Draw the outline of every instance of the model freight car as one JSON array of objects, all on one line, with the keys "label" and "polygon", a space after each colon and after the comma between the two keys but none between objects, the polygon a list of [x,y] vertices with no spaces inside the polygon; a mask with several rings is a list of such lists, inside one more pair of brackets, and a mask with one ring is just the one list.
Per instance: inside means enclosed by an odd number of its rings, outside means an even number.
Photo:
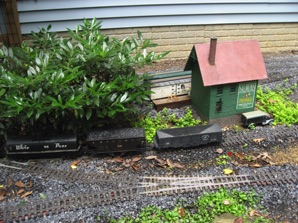
[{"label": "model freight car", "polygon": [[[6,154],[10,157],[21,157],[28,154],[31,157],[36,157],[63,154],[75,155],[85,151],[92,151],[95,153],[110,153],[136,151],[138,152],[143,151],[146,147],[146,140],[145,133],[143,128],[125,128],[123,129],[95,130],[88,133],[84,140],[73,133],[56,136],[49,139],[32,140],[32,139],[24,137],[9,137],[6,143],[5,150]],[[222,139],[222,134],[221,129],[218,125],[215,124],[211,125],[204,125],[191,127],[177,128],[158,130],[155,137],[154,142],[155,147],[160,149],[169,148],[185,148],[192,147],[215,142],[220,142]]]},{"label": "model freight car", "polygon": [[91,149],[96,152],[103,153],[126,152],[131,151],[140,151],[145,148],[145,133],[143,128],[125,128],[123,129],[115,129],[99,131],[98,130],[90,132],[87,136],[86,140],[87,146]]},{"label": "model freight car", "polygon": [[222,132],[220,126],[216,124],[209,125],[202,125],[189,127],[177,128],[166,129],[158,130],[155,137],[154,142],[154,146],[159,149],[174,148],[184,148],[193,147],[205,144],[216,142],[221,142],[222,138]]},{"label": "model freight car", "polygon": [[29,137],[8,137],[5,148],[7,155],[12,156],[19,155],[50,154],[61,153],[76,152],[80,149],[77,144],[77,139],[76,134],[72,133],[69,133],[57,136],[48,139],[44,138],[34,140]]}]

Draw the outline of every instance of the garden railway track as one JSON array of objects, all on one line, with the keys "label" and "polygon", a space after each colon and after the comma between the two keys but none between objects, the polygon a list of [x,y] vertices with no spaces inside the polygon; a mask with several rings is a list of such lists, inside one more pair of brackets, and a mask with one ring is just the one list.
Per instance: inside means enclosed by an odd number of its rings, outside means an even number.
[{"label": "garden railway track", "polygon": [[[50,201],[41,201],[33,200],[20,207],[9,206],[0,209],[0,222],[11,222],[47,216],[69,211],[73,211],[81,208],[102,206],[119,201],[126,201],[138,199],[141,196],[161,196],[184,193],[194,191],[203,191],[214,190],[222,187],[231,188],[238,188],[245,185],[258,186],[275,185],[282,186],[286,184],[297,184],[298,176],[297,172],[288,171],[284,172],[272,171],[257,171],[253,174],[213,176],[146,176],[132,177],[108,175],[104,175],[96,173],[87,173],[80,171],[69,171],[49,168],[30,162],[25,163],[6,160],[2,160],[0,164],[0,168],[8,168],[12,171],[23,171],[34,175],[41,176],[45,179],[55,179],[63,181],[67,183],[78,183],[87,185],[96,185],[98,189],[87,194],[57,198]],[[265,128],[268,136],[269,131],[270,139],[266,138],[266,134],[256,131],[243,132],[232,136],[226,136],[222,143],[215,146],[216,148],[221,147],[235,147],[240,146],[246,143],[262,143],[268,141],[288,140],[295,141],[298,137],[298,125],[284,128],[277,128],[273,127]],[[261,137],[261,141],[255,141],[253,140]],[[152,154],[153,151],[147,151]]]},{"label": "garden railway track", "polygon": [[[0,210],[0,221],[5,222],[11,222],[27,220],[63,212],[74,211],[80,208],[94,207],[103,206],[114,202],[121,201],[138,199],[141,196],[159,196],[177,194],[195,191],[205,191],[217,189],[221,187],[232,188],[236,188],[245,185],[260,186],[273,185],[271,184],[282,186],[286,184],[296,184],[298,180],[298,173],[289,171],[287,172],[269,172],[259,171],[254,174],[221,176],[180,176],[176,177],[158,176],[145,176],[138,179],[134,179],[131,185],[136,185],[133,187],[127,187],[115,188],[114,190],[102,191],[61,198],[49,201],[31,201],[22,206],[14,207],[5,207]],[[123,182],[118,181],[118,185]]]},{"label": "garden railway track", "polygon": [[[46,167],[29,162],[25,163],[6,160],[2,160],[0,163],[0,168],[9,168],[13,171],[22,171],[30,173],[36,175],[42,175],[46,179],[52,179],[54,178],[62,180],[69,183],[78,182],[89,184],[99,184],[105,182],[113,183],[117,184],[117,182],[122,182],[122,186],[128,187],[132,186],[133,179],[129,177],[121,176],[105,175],[105,176],[95,173],[86,173],[78,170],[74,171],[70,171],[55,169],[46,168]],[[277,141],[281,143],[285,141],[293,142],[298,139],[298,125],[294,125],[289,127],[281,128],[272,127],[268,128],[262,127],[263,131],[240,131],[236,134],[232,135],[226,135],[221,143],[212,145],[202,145],[199,149],[204,147],[225,148],[236,148],[243,145],[248,144],[254,144],[266,146],[270,146],[270,144],[276,145]],[[149,150],[144,154],[153,155],[158,153],[154,150]],[[168,150],[165,150],[165,153],[172,152]],[[270,135],[270,138],[267,136]]]}]

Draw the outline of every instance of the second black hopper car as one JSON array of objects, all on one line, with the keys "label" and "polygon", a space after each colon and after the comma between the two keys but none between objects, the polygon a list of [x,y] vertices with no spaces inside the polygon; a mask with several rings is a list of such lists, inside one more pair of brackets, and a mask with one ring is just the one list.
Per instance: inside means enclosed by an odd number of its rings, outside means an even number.
[{"label": "second black hopper car", "polygon": [[221,142],[222,138],[222,132],[220,127],[216,123],[211,125],[204,125],[188,127],[178,128],[174,128],[158,130],[155,137],[154,142],[155,147],[160,149],[173,148],[182,148],[193,147],[205,144],[217,142]]},{"label": "second black hopper car", "polygon": [[106,153],[123,152],[136,151],[140,151],[145,148],[145,133],[143,128],[125,128],[123,129],[117,129],[98,131],[93,131],[88,134],[86,139],[86,143],[89,148],[90,149],[100,153]]},{"label": "second black hopper car", "polygon": [[[81,139],[74,134],[66,135],[60,135],[49,139],[35,140],[24,138],[9,138],[6,143],[5,150],[6,154],[10,157],[19,157],[25,155],[31,155],[31,157],[41,155],[46,156],[48,155],[68,153],[77,153],[79,154],[85,150],[94,151],[94,153],[110,153],[136,151],[139,152],[143,151],[146,147],[146,140],[144,128],[123,128],[125,129],[97,130],[89,132],[84,140]],[[215,142],[220,142],[222,139],[222,133],[221,129],[218,125],[214,124],[212,125],[202,125],[190,127],[165,129],[159,130],[157,132],[154,141],[154,145],[156,149],[177,148],[187,148]]]}]

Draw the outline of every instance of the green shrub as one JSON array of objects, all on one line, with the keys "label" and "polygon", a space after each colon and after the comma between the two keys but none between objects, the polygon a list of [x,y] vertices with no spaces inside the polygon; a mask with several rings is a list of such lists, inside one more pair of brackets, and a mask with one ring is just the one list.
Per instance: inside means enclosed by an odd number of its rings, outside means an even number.
[{"label": "green shrub", "polygon": [[60,38],[54,33],[50,32],[51,26],[41,30],[37,33],[32,32],[33,45],[29,46],[23,43],[21,47],[9,48],[3,46],[0,50],[0,58],[2,62],[0,66],[0,109],[0,117],[25,125],[34,124],[52,125],[56,128],[65,128],[70,125],[75,126],[93,122],[100,119],[115,118],[117,114],[134,111],[134,103],[141,103],[149,98],[148,83],[143,81],[147,76],[135,74],[135,68],[150,64],[164,57],[168,52],[157,55],[153,52],[148,52],[148,48],[157,46],[148,39],[143,39],[141,32],[137,32],[137,37],[127,38],[120,40],[109,37],[100,32],[101,24],[94,19],[92,21],[84,20],[83,24],[78,26],[76,31],[69,30],[70,38]]},{"label": "green shrub", "polygon": [[139,223],[143,222],[150,223],[166,222],[171,223],[175,222],[186,223],[210,223],[214,221],[215,216],[219,216],[224,213],[228,213],[232,214],[236,217],[243,217],[244,222],[273,222],[266,218],[262,217],[253,217],[249,216],[250,211],[258,209],[259,199],[254,192],[241,192],[235,189],[230,192],[226,189],[222,188],[217,191],[218,192],[204,193],[203,197],[198,197],[198,201],[191,205],[191,207],[195,207],[195,210],[190,210],[190,207],[185,207],[178,205],[172,210],[166,209],[162,209],[151,205],[143,209],[142,210],[138,217],[134,218],[128,216],[120,219],[108,219],[107,223],[108,222],[135,223]]},{"label": "green shrub", "polygon": [[269,90],[268,88],[262,89],[262,87],[259,87],[257,91],[257,100],[256,107],[271,114],[274,118],[274,122],[273,123],[274,125],[279,124],[284,124],[289,125],[298,123],[298,103],[295,103],[291,101],[288,97],[293,91],[297,89],[297,84],[295,84],[290,88],[280,89],[280,87],[278,87],[274,90]]},{"label": "green shrub", "polygon": [[141,127],[145,129],[146,136],[146,140],[151,143],[153,142],[153,139],[156,133],[156,130],[163,129],[171,127],[180,127],[193,126],[197,125],[201,123],[201,120],[194,118],[192,111],[188,106],[186,109],[186,114],[183,116],[185,117],[177,118],[175,114],[170,115],[167,108],[165,108],[161,111],[157,113],[157,115],[153,118],[148,115],[133,124],[137,127]]}]

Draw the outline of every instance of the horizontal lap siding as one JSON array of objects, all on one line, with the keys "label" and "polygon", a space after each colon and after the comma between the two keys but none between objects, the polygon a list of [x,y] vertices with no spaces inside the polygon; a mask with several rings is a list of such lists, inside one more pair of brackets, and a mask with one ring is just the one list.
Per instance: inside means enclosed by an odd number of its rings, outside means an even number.
[{"label": "horizontal lap siding", "polygon": [[169,1],[163,0],[153,0],[149,1],[139,0],[128,0],[130,1],[116,0],[105,1],[91,0],[86,1],[82,0],[18,0],[18,8],[22,34],[29,34],[32,30],[36,31],[40,28],[45,27],[52,23],[52,31],[66,31],[66,28],[74,29],[77,24],[81,23],[83,18],[91,19],[96,18],[103,21],[102,26],[103,29],[131,28],[140,27],[178,26],[189,25],[238,24],[257,23],[287,23],[298,22],[298,0],[273,1],[260,1],[255,0],[247,1],[217,0],[201,1],[195,0],[191,1],[173,0]]}]

